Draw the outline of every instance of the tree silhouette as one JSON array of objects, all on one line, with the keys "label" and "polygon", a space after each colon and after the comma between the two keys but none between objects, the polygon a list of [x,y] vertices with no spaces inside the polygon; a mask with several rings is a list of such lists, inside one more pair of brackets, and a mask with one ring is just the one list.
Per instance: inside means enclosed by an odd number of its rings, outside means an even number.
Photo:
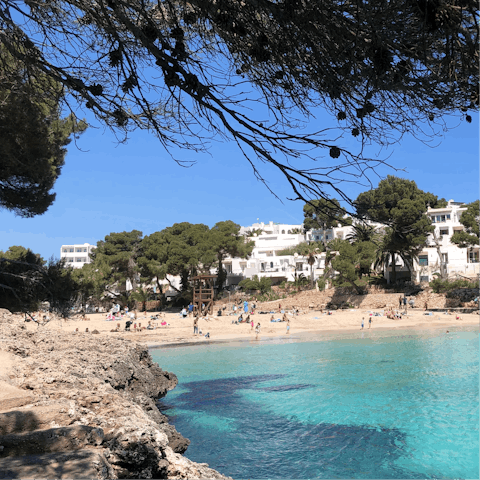
[{"label": "tree silhouette", "polygon": [[[444,129],[443,115],[455,114],[471,122],[470,112],[478,107],[478,3],[472,0],[421,1],[401,0],[382,1],[254,0],[160,0],[156,2],[140,0],[60,0],[51,2],[4,0],[0,7],[0,41],[17,61],[34,67],[66,89],[71,109],[82,105],[91,110],[98,121],[125,137],[135,128],[150,130],[166,149],[205,150],[212,137],[233,140],[252,167],[255,176],[266,183],[259,168],[263,162],[277,167],[293,190],[293,199],[346,198],[341,179],[369,184],[368,173],[383,161],[364,158],[362,147],[371,141],[384,145],[395,143],[407,132],[427,139]],[[313,113],[317,107],[327,110],[333,118],[327,125],[317,125]],[[358,138],[358,150],[348,149],[342,135]]]}]

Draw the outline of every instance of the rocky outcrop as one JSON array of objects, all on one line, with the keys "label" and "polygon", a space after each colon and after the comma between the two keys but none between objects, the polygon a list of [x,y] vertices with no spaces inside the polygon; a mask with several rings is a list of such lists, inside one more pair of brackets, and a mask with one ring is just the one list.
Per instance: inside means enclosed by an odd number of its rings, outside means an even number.
[{"label": "rocky outcrop", "polygon": [[163,370],[153,362],[147,349],[128,340],[81,333],[63,333],[39,328],[31,332],[26,328],[22,318],[0,309],[0,351],[14,360],[14,368],[0,376],[0,386],[11,388],[18,400],[12,404],[10,395],[0,397],[0,478],[48,477],[65,478],[85,477],[110,478],[227,478],[203,464],[197,464],[180,455],[187,449],[189,441],[180,435],[157,408],[155,401],[177,385],[177,376]]}]

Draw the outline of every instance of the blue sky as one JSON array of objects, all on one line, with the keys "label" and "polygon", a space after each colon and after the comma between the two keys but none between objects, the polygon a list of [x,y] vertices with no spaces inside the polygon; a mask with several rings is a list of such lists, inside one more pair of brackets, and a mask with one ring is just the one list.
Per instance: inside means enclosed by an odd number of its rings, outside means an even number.
[{"label": "blue sky", "polygon": [[[127,144],[117,144],[114,135],[98,126],[89,128],[75,144],[70,144],[65,165],[54,189],[57,194],[56,201],[44,215],[29,219],[17,217],[7,210],[0,211],[0,251],[14,245],[22,245],[47,258],[60,255],[61,244],[86,243],[94,244],[110,233],[137,229],[147,235],[178,222],[204,223],[212,227],[217,221],[232,220],[241,225],[249,225],[257,221],[287,223],[303,223],[302,203],[286,200],[292,195],[287,184],[273,167],[262,166],[261,170],[283,203],[272,195],[254,176],[251,168],[233,143],[214,143],[209,154],[198,154],[187,151],[177,152],[177,158],[198,162],[188,169],[177,165],[154,137],[146,132],[134,132]],[[447,199],[470,202],[479,198],[478,115],[473,115],[472,125],[462,121],[458,127],[445,133],[443,140],[437,140],[435,149],[408,136],[388,151],[380,151],[378,147],[370,148],[370,155],[389,156],[389,163],[403,172],[382,168],[377,171],[380,176],[391,174],[414,180],[420,188]],[[345,192],[353,198],[369,188],[351,184],[344,184]],[[321,113],[314,122],[319,125],[331,123],[331,117]],[[372,173],[371,180],[376,187],[380,178]]]}]

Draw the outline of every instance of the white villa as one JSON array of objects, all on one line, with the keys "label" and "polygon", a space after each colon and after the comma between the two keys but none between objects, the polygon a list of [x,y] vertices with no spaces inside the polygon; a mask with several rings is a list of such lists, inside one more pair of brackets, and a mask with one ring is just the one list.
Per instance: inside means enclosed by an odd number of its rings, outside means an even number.
[{"label": "white villa", "polygon": [[[259,277],[270,277],[273,285],[285,281],[292,281],[302,273],[309,279],[311,268],[306,258],[299,255],[277,255],[280,251],[304,242],[323,241],[324,235],[327,242],[336,238],[345,239],[353,230],[352,226],[335,227],[324,231],[314,230],[304,233],[303,224],[281,224],[271,221],[267,223],[257,223],[241,228],[239,233],[256,242],[251,255],[248,259],[228,258],[224,259],[224,267],[227,273],[226,286],[232,288],[245,278],[252,278],[255,274]],[[454,232],[464,230],[459,218],[466,209],[463,203],[450,200],[445,208],[428,208],[427,213],[435,227],[435,232],[427,237],[427,244],[414,262],[412,276],[401,259],[397,256],[395,269],[397,279],[411,278],[417,282],[429,282],[443,269],[449,277],[456,276],[468,278],[477,278],[480,274],[480,249],[478,245],[466,248],[460,248],[449,241]],[[61,245],[61,258],[66,258],[66,265],[78,268],[91,261],[89,255],[96,246],[86,243],[82,245]],[[313,266],[315,279],[322,275],[325,267],[325,253],[319,253]],[[169,276],[170,281],[175,287],[180,288],[180,277]],[[168,287],[168,281],[161,281],[167,288],[167,296],[175,296],[176,292]],[[388,280],[391,275],[392,265],[385,267],[384,275]],[[382,225],[374,224],[381,230]],[[215,269],[210,273],[216,273]]]},{"label": "white villa", "polygon": [[244,278],[252,278],[255,274],[259,277],[267,276],[272,278],[272,284],[286,280],[294,280],[296,262],[294,256],[279,256],[277,252],[306,241],[302,225],[277,224],[271,221],[267,224],[263,223],[255,223],[250,226],[240,228],[239,232],[255,242],[255,246],[249,259],[227,258],[224,262],[224,267],[227,272],[227,286],[237,284]]},{"label": "white villa", "polygon": [[60,251],[60,258],[66,258],[66,265],[75,268],[82,268],[85,263],[91,263],[91,260],[89,254],[97,247],[88,243],[83,243],[85,244],[62,245]]},{"label": "white villa", "polygon": [[[450,200],[445,208],[428,208],[427,213],[435,227],[435,232],[427,237],[427,245],[420,253],[418,259],[413,266],[413,279],[417,282],[428,282],[434,279],[434,273],[440,273],[442,263],[446,273],[449,277],[455,276],[462,278],[477,278],[480,273],[480,258],[478,245],[472,247],[462,248],[450,243],[450,239],[456,231],[462,231],[464,227],[460,222],[461,214],[467,210],[463,203]],[[408,274],[408,270],[400,258],[396,259],[396,265],[397,279]],[[391,273],[391,265],[384,272],[387,279]]]},{"label": "white villa", "polygon": [[[324,235],[327,242],[336,238],[345,239],[353,230],[352,226],[335,227],[324,231],[314,230],[303,233],[303,225],[277,224],[271,221],[267,224],[257,223],[247,227],[241,227],[240,233],[246,235],[256,231],[250,239],[255,241],[255,246],[249,259],[230,258],[226,260],[224,265],[228,275],[226,285],[236,285],[244,278],[252,278],[255,274],[260,278],[264,276],[271,277],[273,284],[286,280],[293,281],[297,275],[303,274],[308,278],[311,270],[306,258],[297,255],[279,256],[279,251],[306,241],[323,241]],[[427,215],[431,217],[435,230],[434,234],[428,236],[427,245],[414,263],[412,279],[418,282],[428,282],[434,279],[434,273],[439,273],[442,265],[449,277],[456,276],[476,279],[480,273],[480,246],[461,248],[449,242],[454,232],[464,230],[459,218],[466,209],[463,203],[450,200],[445,208],[428,208]],[[325,253],[320,253],[313,266],[315,279],[323,274],[325,263]],[[401,259],[396,257],[396,279],[410,277],[410,272]],[[387,266],[384,273],[386,278],[390,278],[392,266]],[[381,228],[380,224],[373,224]]]}]

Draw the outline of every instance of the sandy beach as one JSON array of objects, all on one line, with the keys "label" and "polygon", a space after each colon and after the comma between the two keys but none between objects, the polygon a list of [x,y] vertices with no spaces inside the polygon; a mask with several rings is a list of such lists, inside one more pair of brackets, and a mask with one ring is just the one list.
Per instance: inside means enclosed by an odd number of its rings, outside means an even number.
[{"label": "sandy beach", "polygon": [[[31,332],[37,329],[56,330],[75,333],[88,334],[96,330],[102,335],[120,337],[144,344],[150,347],[177,344],[204,343],[210,341],[222,341],[256,339],[256,335],[250,324],[234,324],[239,316],[211,316],[207,319],[199,318],[199,335],[193,335],[193,317],[182,318],[180,311],[176,313],[164,313],[161,320],[154,321],[156,327],[153,331],[145,329],[154,312],[137,313],[136,330],[132,324],[130,333],[125,331],[126,317],[113,321],[107,321],[104,313],[88,314],[85,320],[66,320],[54,319],[44,326],[38,326],[32,322],[25,323]],[[295,334],[318,333],[324,332],[333,333],[347,333],[361,330],[362,318],[364,319],[364,330],[369,330],[369,319],[372,318],[371,329],[414,329],[469,326],[479,326],[479,314],[459,314],[460,318],[456,320],[456,314],[447,314],[443,312],[433,312],[429,316],[421,309],[409,309],[408,314],[399,319],[392,320],[383,315],[381,310],[350,309],[333,311],[331,315],[317,311],[311,311],[296,316],[286,313],[290,319],[290,331],[288,335],[285,322],[274,323],[270,321],[272,314],[255,314],[250,316],[255,325],[262,324],[257,340],[269,338],[287,338]],[[274,313],[273,318],[281,318],[282,314]],[[167,321],[167,326],[161,326],[161,321]],[[119,331],[115,331],[117,324],[121,324]],[[209,332],[209,338],[204,337]]]}]

